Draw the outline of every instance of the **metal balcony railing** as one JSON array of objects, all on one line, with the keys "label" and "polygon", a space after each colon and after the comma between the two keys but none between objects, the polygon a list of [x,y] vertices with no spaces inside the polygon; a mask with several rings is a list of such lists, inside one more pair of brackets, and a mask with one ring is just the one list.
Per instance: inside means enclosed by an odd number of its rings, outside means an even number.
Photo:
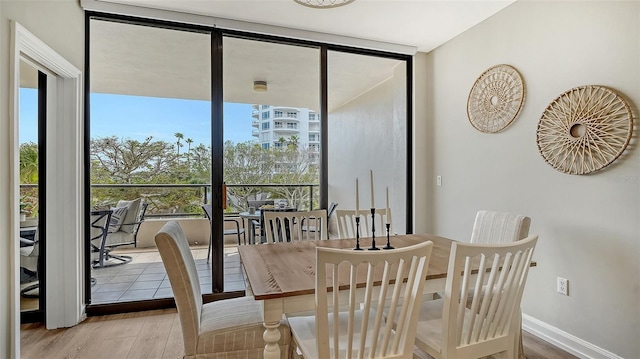
[{"label": "metal balcony railing", "polygon": [[[91,184],[92,194],[96,197],[104,198],[109,205],[115,205],[119,199],[132,199],[138,196],[143,198],[145,202],[149,203],[149,208],[145,217],[179,217],[202,216],[201,203],[210,203],[211,184]],[[319,184],[302,183],[304,184],[226,184],[227,190],[227,198],[231,200],[236,211],[227,214],[235,214],[240,211],[245,211],[246,201],[233,195],[233,188],[245,189],[245,193],[250,192],[259,193],[265,195],[273,195],[277,188],[300,189],[295,195],[295,199],[300,209],[314,209],[314,198],[318,198],[317,192]],[[20,184],[20,196],[29,193],[32,199],[37,199],[37,184]],[[168,201],[176,208],[193,208],[193,211],[165,211],[157,209],[166,209]],[[107,192],[99,193],[100,190],[119,190],[120,193]],[[258,188],[262,191],[249,191],[254,188]]]}]

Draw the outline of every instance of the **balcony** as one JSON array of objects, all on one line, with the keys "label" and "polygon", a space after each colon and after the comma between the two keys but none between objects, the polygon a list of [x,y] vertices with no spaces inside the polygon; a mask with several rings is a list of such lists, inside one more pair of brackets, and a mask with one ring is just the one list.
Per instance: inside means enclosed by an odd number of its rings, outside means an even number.
[{"label": "balcony", "polygon": [[[92,291],[92,304],[99,304],[136,301],[172,297],[172,292],[160,256],[155,245],[154,236],[167,221],[174,220],[179,222],[187,237],[195,260],[203,293],[211,293],[212,285],[212,261],[207,262],[210,234],[210,225],[199,204],[210,202],[211,184],[92,184],[91,190],[94,197],[99,197],[114,206],[119,199],[130,199],[141,197],[149,207],[137,234],[137,246],[119,247],[113,250],[111,254],[132,256],[132,260],[125,264],[101,268],[93,268],[90,275],[95,281]],[[224,214],[226,219],[237,219],[246,230],[251,225],[239,217],[238,213],[247,210],[245,198],[239,198],[235,193],[257,193],[276,199],[284,193],[290,193],[288,200],[290,204],[302,210],[317,208],[318,191],[319,185],[315,184],[227,184],[228,212]],[[225,235],[224,240],[224,292],[245,291],[245,285],[238,253],[238,239],[236,235]],[[21,195],[37,195],[37,185],[20,185]],[[183,203],[165,203],[167,198],[181,198]],[[225,229],[232,229],[234,223],[225,221]],[[21,298],[26,301],[35,301],[25,298]]]},{"label": "balcony", "polygon": [[260,124],[259,120],[253,120],[252,123],[252,127],[260,128],[259,127],[259,122]]}]

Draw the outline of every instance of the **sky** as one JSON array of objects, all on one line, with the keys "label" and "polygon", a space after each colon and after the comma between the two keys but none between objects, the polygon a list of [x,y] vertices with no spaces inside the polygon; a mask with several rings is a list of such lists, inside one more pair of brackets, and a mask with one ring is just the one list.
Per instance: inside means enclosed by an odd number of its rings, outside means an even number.
[{"label": "sky", "polygon": [[[175,133],[179,132],[183,134],[185,139],[189,138],[193,140],[192,148],[201,143],[209,147],[211,134],[210,116],[210,105],[209,101],[202,101],[92,93],[91,98],[91,138],[114,136],[142,141],[150,135],[156,140],[161,140],[174,143],[176,139]],[[238,143],[257,139],[251,135],[253,129],[251,125],[252,119],[252,108],[251,104],[225,103],[224,108],[224,139]],[[37,142],[37,91],[33,89],[21,89],[20,94],[21,119],[20,130],[20,142]]]}]

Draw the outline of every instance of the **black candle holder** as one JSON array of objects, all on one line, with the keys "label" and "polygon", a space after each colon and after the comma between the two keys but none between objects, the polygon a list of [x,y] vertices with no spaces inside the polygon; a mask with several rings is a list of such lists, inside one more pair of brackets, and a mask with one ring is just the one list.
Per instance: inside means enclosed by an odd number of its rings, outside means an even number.
[{"label": "black candle holder", "polygon": [[372,240],[372,246],[367,250],[380,250],[380,248],[377,248],[375,242],[375,208],[371,208],[372,226],[371,230]]},{"label": "black candle holder", "polygon": [[386,250],[392,249],[395,249],[395,247],[391,246],[390,243],[390,223],[386,223],[386,230],[387,242],[385,247],[382,248]]},{"label": "black candle holder", "polygon": [[356,248],[355,246],[354,250],[364,250],[360,247],[359,238],[360,236],[359,231],[360,221],[360,217],[359,213],[356,213],[355,222],[356,220]]}]

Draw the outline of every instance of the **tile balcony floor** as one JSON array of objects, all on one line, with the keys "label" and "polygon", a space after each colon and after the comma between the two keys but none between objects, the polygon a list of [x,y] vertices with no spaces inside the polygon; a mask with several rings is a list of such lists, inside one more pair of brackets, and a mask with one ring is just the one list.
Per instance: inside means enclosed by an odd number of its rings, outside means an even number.
[{"label": "tile balcony floor", "polygon": [[[133,258],[131,262],[120,265],[92,270],[92,277],[96,279],[96,284],[92,287],[91,304],[98,304],[136,301],[172,297],[172,291],[159,252],[155,248],[146,250],[142,249],[130,250],[122,249],[112,253],[128,255]],[[224,284],[225,292],[245,290],[245,283],[240,261],[236,246],[226,246],[224,253]],[[211,286],[212,280],[211,273],[212,263],[207,263],[207,247],[192,247],[192,253],[196,262],[196,266],[199,276],[202,293],[211,293]]]}]

